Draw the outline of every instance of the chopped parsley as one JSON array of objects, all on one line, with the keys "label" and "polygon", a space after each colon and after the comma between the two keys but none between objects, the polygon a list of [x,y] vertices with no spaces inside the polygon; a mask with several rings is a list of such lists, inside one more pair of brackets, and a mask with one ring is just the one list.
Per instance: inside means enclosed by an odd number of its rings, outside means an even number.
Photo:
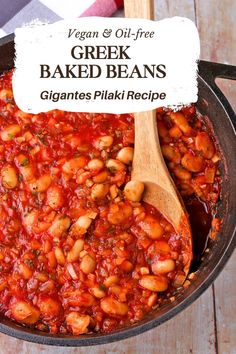
[{"label": "chopped parsley", "polygon": [[49,274],[49,276],[52,280],[56,280],[57,279],[55,274]]},{"label": "chopped parsley", "polygon": [[10,138],[12,140],[14,137],[14,135],[10,133],[8,133],[9,140]]},{"label": "chopped parsley", "polygon": [[99,286],[100,290],[106,291],[107,289],[105,285],[104,284],[100,284]]},{"label": "chopped parsley", "polygon": [[20,174],[19,173],[18,179],[21,183],[23,180],[23,176]]},{"label": "chopped parsley", "polygon": [[29,163],[29,159],[28,158],[24,158],[21,163],[21,166],[27,166]]},{"label": "chopped parsley", "polygon": [[34,268],[34,262],[33,261],[29,259],[25,259],[24,262],[25,264],[31,268]]},{"label": "chopped parsley", "polygon": [[46,137],[47,133],[45,130],[45,132],[41,131],[36,134],[36,135],[40,141],[43,145],[47,145]]}]

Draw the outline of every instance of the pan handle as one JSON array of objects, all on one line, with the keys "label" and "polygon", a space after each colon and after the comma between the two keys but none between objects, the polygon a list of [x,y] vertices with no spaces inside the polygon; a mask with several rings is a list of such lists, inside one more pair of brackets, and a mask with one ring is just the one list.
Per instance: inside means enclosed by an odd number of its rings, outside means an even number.
[{"label": "pan handle", "polygon": [[199,63],[199,72],[200,76],[202,76],[208,84],[212,85],[213,83],[215,86],[215,79],[218,78],[222,78],[227,79],[236,80],[236,66],[224,64],[205,61],[201,60]]},{"label": "pan handle", "polygon": [[236,128],[236,115],[234,111],[226,98],[215,82],[216,78],[221,78],[233,80],[236,80],[236,66],[229,65],[225,64],[211,62],[199,60],[199,74],[206,82],[211,88],[218,97],[224,106],[232,120]]}]

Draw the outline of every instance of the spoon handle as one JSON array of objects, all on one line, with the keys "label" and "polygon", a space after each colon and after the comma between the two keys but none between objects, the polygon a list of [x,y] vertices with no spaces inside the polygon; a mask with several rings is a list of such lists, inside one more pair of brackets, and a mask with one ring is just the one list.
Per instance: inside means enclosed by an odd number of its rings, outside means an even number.
[{"label": "spoon handle", "polygon": [[[135,146],[132,170],[132,178],[135,179],[145,181],[148,177],[148,181],[158,183],[161,187],[171,189],[172,193],[175,193],[175,189],[170,178],[166,165],[164,161],[159,141],[156,119],[156,110],[140,112],[135,113]],[[143,166],[147,166],[146,168]]]},{"label": "spoon handle", "polygon": [[[145,186],[145,192],[143,198],[144,201],[152,205],[163,214],[166,218],[174,227],[176,231],[180,233],[184,243],[189,250],[189,258],[186,262],[184,269],[186,277],[189,272],[192,256],[192,243],[191,230],[187,214],[181,198],[177,191],[166,166],[162,154],[158,134],[156,119],[156,110],[141,112],[135,113],[135,146],[132,170],[132,179],[144,182]],[[137,18],[153,19],[153,0],[124,0],[125,10],[126,17]]]},{"label": "spoon handle", "polygon": [[154,11],[153,0],[126,0],[124,1],[125,9],[125,17],[136,18],[141,18],[154,20]]},{"label": "spoon handle", "polygon": [[[132,170],[132,180],[139,180],[145,183],[145,193],[142,199],[157,208],[175,227],[178,230],[182,221],[186,214],[185,208],[173,182],[164,161],[160,145],[156,121],[156,110],[134,113],[135,121],[135,146]],[[153,0],[124,0],[125,12],[126,17],[154,19]]]},{"label": "spoon handle", "polygon": [[180,200],[173,182],[170,176],[162,155],[158,134],[156,120],[156,113],[153,109],[153,111],[140,112],[135,114],[135,146],[132,170],[132,180],[139,180],[145,183],[146,189],[143,200],[157,207],[169,220],[172,224],[177,225],[182,217],[183,211],[183,206]]}]

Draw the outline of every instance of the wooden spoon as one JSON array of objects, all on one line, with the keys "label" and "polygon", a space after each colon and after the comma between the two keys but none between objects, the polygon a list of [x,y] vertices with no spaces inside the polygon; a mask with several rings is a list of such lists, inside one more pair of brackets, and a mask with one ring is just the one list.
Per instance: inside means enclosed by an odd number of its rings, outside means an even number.
[{"label": "wooden spoon", "polygon": [[[162,154],[158,135],[156,119],[156,110],[135,113],[135,143],[134,156],[132,168],[132,180],[142,181],[145,185],[143,200],[152,205],[171,223],[184,242],[184,246],[186,250],[186,257],[187,259],[184,270],[186,275],[188,274],[192,258],[192,238],[191,229],[187,213],[182,200],[168,171]],[[125,10],[125,17],[153,19],[153,0],[124,0]]]}]

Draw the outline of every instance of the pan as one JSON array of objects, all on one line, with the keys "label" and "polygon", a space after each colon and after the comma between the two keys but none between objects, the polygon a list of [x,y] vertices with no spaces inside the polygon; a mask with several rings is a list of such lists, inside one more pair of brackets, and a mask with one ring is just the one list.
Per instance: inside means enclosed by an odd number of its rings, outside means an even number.
[{"label": "pan", "polygon": [[[47,334],[42,332],[24,327],[0,316],[0,331],[8,335],[21,339],[42,344],[62,346],[73,346],[77,347],[104,344],[120,340],[137,335],[158,326],[176,315],[192,303],[209,287],[219,274],[227,262],[235,247],[236,243],[236,210],[235,206],[236,198],[236,116],[228,101],[215,83],[215,78],[223,78],[236,80],[236,66],[200,61],[198,78],[199,96],[197,104],[197,109],[207,120],[220,147],[223,156],[222,163],[222,198],[218,208],[218,212],[223,221],[221,229],[215,241],[210,241],[208,246],[209,250],[197,267],[198,276],[194,280],[187,289],[177,295],[175,301],[165,304],[160,308],[150,313],[141,321],[127,328],[120,329],[108,334],[95,334],[81,335],[77,337],[62,334],[56,335]],[[10,35],[0,39],[0,74],[4,71],[11,69],[14,65],[14,35]]]}]

